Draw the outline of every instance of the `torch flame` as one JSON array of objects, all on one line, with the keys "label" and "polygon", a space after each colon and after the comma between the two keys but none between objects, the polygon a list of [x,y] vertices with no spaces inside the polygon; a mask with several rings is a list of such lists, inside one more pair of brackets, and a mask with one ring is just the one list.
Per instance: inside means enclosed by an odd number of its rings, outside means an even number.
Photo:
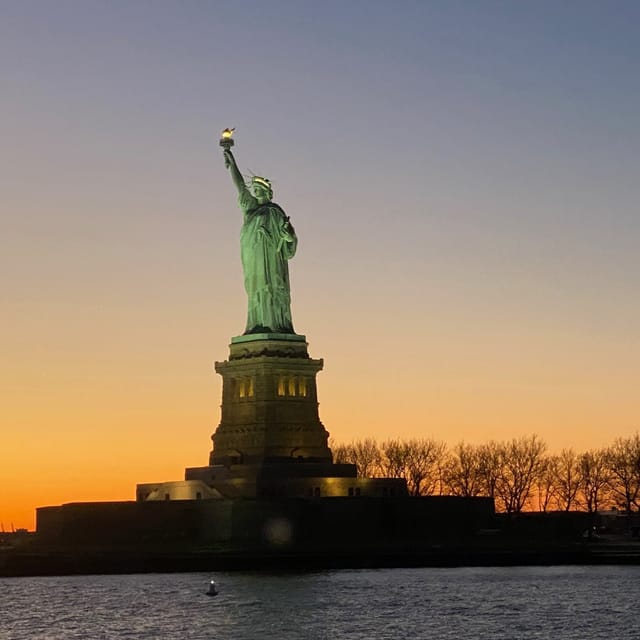
[{"label": "torch flame", "polygon": [[225,128],[222,132],[222,138],[225,139],[230,139],[232,136],[235,129],[236,128]]}]

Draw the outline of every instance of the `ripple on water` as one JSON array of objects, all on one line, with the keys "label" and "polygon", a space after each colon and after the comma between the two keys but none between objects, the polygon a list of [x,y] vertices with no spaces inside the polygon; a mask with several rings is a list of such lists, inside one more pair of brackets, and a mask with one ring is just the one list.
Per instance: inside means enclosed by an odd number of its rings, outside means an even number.
[{"label": "ripple on water", "polygon": [[[48,640],[133,638],[137,640],[158,639],[252,639],[390,639],[409,638],[518,640],[540,638],[565,640],[636,639],[635,616],[640,567],[514,567],[510,568],[398,569],[275,574],[247,573],[193,574],[155,574],[120,576],[85,576],[0,579],[0,640],[43,638]],[[214,577],[221,592],[214,599],[205,595],[210,578]]]}]

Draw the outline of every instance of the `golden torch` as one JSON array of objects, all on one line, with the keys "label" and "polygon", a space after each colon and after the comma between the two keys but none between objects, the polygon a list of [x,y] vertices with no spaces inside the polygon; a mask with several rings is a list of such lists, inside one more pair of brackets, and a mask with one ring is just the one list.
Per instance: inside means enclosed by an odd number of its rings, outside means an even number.
[{"label": "golden torch", "polygon": [[[229,151],[232,146],[234,145],[234,141],[232,137],[235,128],[225,128],[222,132],[221,136],[222,136],[219,142],[220,145],[224,150]],[[229,164],[228,160],[225,160],[225,167],[229,169]]]}]

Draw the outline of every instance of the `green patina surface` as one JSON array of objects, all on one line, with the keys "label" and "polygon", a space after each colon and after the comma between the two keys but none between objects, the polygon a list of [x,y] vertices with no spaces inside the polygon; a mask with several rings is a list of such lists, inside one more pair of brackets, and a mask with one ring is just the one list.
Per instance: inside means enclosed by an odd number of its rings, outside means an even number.
[{"label": "green patina surface", "polygon": [[240,336],[232,337],[231,343],[234,344],[257,341],[272,340],[279,340],[293,342],[305,342],[307,337],[297,334],[273,333],[255,333],[253,334],[247,334]]},{"label": "green patina surface", "polygon": [[270,183],[267,179],[254,176],[249,190],[238,168],[234,157],[229,148],[224,148],[225,161],[239,194],[239,205],[244,217],[240,240],[245,289],[248,297],[248,310],[245,334],[295,334],[292,322],[288,262],[295,254],[297,246],[297,237],[288,217],[280,206],[272,202],[272,191]]}]

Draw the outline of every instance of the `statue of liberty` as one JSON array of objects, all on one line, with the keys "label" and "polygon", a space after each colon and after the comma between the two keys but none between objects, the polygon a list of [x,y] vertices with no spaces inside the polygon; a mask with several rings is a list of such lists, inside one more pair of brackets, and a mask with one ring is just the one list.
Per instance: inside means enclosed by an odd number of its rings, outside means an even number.
[{"label": "statue of liberty", "polygon": [[264,177],[252,176],[251,191],[242,177],[230,148],[230,130],[229,134],[220,142],[224,149],[225,164],[239,193],[239,206],[243,213],[243,224],[240,238],[244,283],[248,298],[248,311],[246,328],[244,334],[269,333],[294,334],[291,314],[288,260],[294,256],[297,246],[297,237],[288,217],[280,206],[272,202],[273,192],[270,181]]}]

